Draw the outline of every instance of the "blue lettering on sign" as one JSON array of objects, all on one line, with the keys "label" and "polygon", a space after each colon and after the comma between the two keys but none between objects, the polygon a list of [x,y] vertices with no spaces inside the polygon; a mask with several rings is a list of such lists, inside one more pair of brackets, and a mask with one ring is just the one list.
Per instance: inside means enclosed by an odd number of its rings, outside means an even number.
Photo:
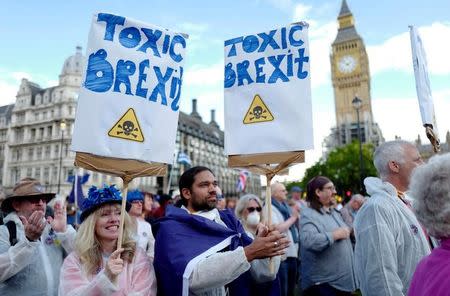
[{"label": "blue lettering on sign", "polygon": [[114,72],[113,68],[110,63],[106,60],[107,54],[104,49],[99,49],[96,53],[90,54],[88,60],[88,64],[86,72],[86,78],[84,84],[85,87],[90,90],[96,92],[105,92],[109,90],[113,84],[113,78]]},{"label": "blue lettering on sign", "polygon": [[114,92],[120,92],[120,86],[122,83],[125,85],[126,89],[125,93],[128,95],[132,95],[131,90],[131,86],[129,77],[135,73],[136,68],[135,64],[131,61],[118,60],[116,70],[116,77],[114,87]]},{"label": "blue lettering on sign", "polygon": [[258,52],[262,52],[265,51],[267,46],[269,45],[274,49],[279,49],[280,47],[274,39],[273,36],[275,35],[276,31],[277,30],[271,30],[269,34],[263,33],[258,34],[263,40],[263,42],[258,50]]},{"label": "blue lettering on sign", "polygon": [[[99,93],[110,91],[127,95],[134,96],[155,102],[160,98],[161,105],[168,106],[174,111],[179,111],[183,73],[183,67],[176,65],[183,61],[184,57],[182,53],[186,47],[186,39],[180,34],[171,35],[162,30],[129,26],[125,28],[126,18],[110,14],[99,13],[96,22],[104,24],[103,41],[114,42],[126,49],[144,53],[146,58],[142,60],[133,60],[117,59],[117,63],[108,61],[108,54],[104,47],[89,55],[86,76],[83,86],[88,90]],[[151,66],[151,60],[148,55],[157,59],[163,58],[172,61],[172,65],[166,67],[164,61]]]},{"label": "blue lettering on sign", "polygon": [[158,30],[153,31],[152,29],[142,28],[142,31],[145,35],[147,39],[147,42],[142,45],[138,50],[143,52],[145,53],[148,47],[149,48],[150,47],[153,51],[154,56],[159,57],[160,57],[160,54],[158,50],[157,43],[162,34],[162,31]]},{"label": "blue lettering on sign", "polygon": [[155,72],[158,82],[158,83],[153,90],[151,95],[150,96],[150,101],[156,102],[158,94],[161,96],[161,104],[166,105],[167,105],[167,101],[165,91],[165,86],[166,82],[167,82],[172,74],[173,70],[172,68],[167,68],[167,72],[163,75],[159,67],[155,66],[153,68]]},{"label": "blue lettering on sign", "polygon": [[[119,60],[116,65],[116,69],[115,73],[112,65],[107,60],[107,53],[103,48],[89,56],[85,81],[83,85],[89,90],[96,92],[105,92],[111,89],[112,85],[114,85],[113,91],[133,96],[131,77],[136,74],[136,64],[132,61]],[[167,66],[164,72],[159,66],[150,67],[150,62],[147,58],[139,63],[138,71],[138,75],[135,95],[147,99],[148,88],[143,85],[147,82],[148,74],[148,70],[150,69],[152,76],[156,77],[157,82],[148,98],[149,101],[156,102],[159,96],[161,99],[161,104],[167,106],[169,97],[172,101],[169,105],[173,111],[178,111],[181,91],[183,72],[183,67],[179,66],[177,70]],[[169,96],[166,93],[166,86],[168,84]]]},{"label": "blue lettering on sign", "polygon": [[[181,62],[184,58],[180,53],[176,51],[176,47],[186,48],[186,41],[184,37],[178,34],[174,35],[165,34],[160,30],[154,30],[147,28],[125,27],[127,28],[121,28],[119,33],[119,43],[126,48],[134,48],[138,51],[146,53],[149,47],[152,51],[153,56],[157,57],[161,57],[161,53],[165,54],[169,53],[169,55],[174,62]],[[114,42],[114,37],[116,34],[116,30],[117,26],[124,26],[126,19],[123,17],[104,13],[100,13],[97,18],[97,22],[104,22],[106,23],[105,27],[104,40]],[[162,37],[162,46],[158,42]]]},{"label": "blue lettering on sign", "polygon": [[234,70],[233,69],[233,65],[232,63],[228,63],[225,67],[225,73],[224,77],[225,77],[224,83],[224,87],[227,88],[228,88],[234,85],[236,78],[236,74]]},{"label": "blue lettering on sign", "polygon": [[179,101],[181,93],[182,80],[183,72],[183,67],[180,67],[179,76],[179,78],[174,76],[171,82],[170,97],[173,99],[171,105],[171,109],[176,112],[179,108]]},{"label": "blue lettering on sign", "polygon": [[[309,73],[306,69],[306,64],[309,63],[309,57],[304,46],[305,42],[302,38],[301,32],[303,27],[297,24],[290,27],[280,29],[248,36],[235,38],[225,41],[225,57],[232,57],[237,56],[240,51],[243,59],[227,63],[224,68],[224,87],[229,88],[235,86],[249,85],[255,82],[272,84],[288,82],[292,79],[304,79],[308,77]],[[267,56],[253,58],[256,52],[266,53]],[[268,52],[277,51],[280,54],[267,55]]]},{"label": "blue lettering on sign", "polygon": [[145,98],[147,95],[148,89],[142,87],[142,83],[146,81],[147,75],[148,74],[144,73],[147,67],[148,69],[149,65],[149,60],[143,60],[139,65],[139,75],[138,82],[136,90],[136,95]]},{"label": "blue lettering on sign", "polygon": [[247,60],[237,64],[238,81],[238,85],[240,86],[244,84],[243,82],[245,78],[246,81],[247,79],[247,84],[249,84],[253,83],[253,81],[250,76],[247,70],[250,64]]},{"label": "blue lettering on sign", "polygon": [[125,21],[125,18],[120,16],[112,15],[113,14],[100,13],[98,16],[97,21],[100,22],[106,22],[106,26],[105,31],[104,40],[113,41],[113,37],[115,33],[115,29],[116,25],[124,25]]},{"label": "blue lettering on sign", "polygon": [[119,38],[120,44],[127,48],[133,48],[137,46],[140,43],[141,39],[140,33],[138,29],[134,27],[124,28],[120,33]]}]

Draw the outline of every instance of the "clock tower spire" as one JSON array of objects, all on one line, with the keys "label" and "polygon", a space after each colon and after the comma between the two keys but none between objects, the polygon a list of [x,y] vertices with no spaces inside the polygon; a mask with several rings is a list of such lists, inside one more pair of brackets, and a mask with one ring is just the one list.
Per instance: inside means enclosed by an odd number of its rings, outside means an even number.
[{"label": "clock tower spire", "polygon": [[363,101],[359,110],[361,135],[363,143],[371,142],[377,145],[383,140],[380,129],[373,119],[371,104],[369,61],[364,42],[356,30],[354,17],[348,6],[347,1],[343,0],[339,14],[337,19],[338,23],[338,31],[335,39],[331,47],[331,53],[330,57],[332,78],[334,92],[335,102],[336,126],[326,141],[329,147],[333,147],[347,144],[358,138],[357,121],[357,116],[356,111],[352,105],[353,100],[356,96]]}]

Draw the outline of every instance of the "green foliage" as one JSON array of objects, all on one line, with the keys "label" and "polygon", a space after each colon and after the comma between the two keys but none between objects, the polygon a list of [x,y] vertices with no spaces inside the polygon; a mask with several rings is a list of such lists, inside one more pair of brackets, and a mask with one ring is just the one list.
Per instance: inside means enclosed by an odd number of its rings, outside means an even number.
[{"label": "green foliage", "polygon": [[[304,177],[300,183],[302,188],[306,191],[306,183],[314,177],[320,175],[325,176],[331,179],[335,185],[338,194],[344,197],[346,192],[350,190],[352,194],[359,192],[360,176],[359,149],[359,141],[355,141],[345,146],[339,147],[330,152],[327,159],[321,159],[311,167],[306,170]],[[370,176],[376,176],[376,171],[373,162],[373,156],[374,146],[371,144],[363,144],[362,149],[364,169],[363,178]]]}]

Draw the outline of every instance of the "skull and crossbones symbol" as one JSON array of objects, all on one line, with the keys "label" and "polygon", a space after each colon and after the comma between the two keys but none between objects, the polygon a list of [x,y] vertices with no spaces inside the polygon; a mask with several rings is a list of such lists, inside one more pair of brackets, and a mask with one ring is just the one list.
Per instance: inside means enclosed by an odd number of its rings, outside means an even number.
[{"label": "skull and crossbones symbol", "polygon": [[117,131],[117,135],[122,134],[122,133],[126,135],[127,136],[131,135],[135,138],[137,138],[137,134],[132,133],[138,131],[138,130],[139,129],[134,127],[134,123],[130,121],[125,121],[122,126],[119,123],[118,128],[122,128],[122,131]]},{"label": "skull and crossbones symbol", "polygon": [[267,116],[265,116],[262,114],[267,112],[267,110],[262,110],[264,109],[260,106],[255,106],[252,111],[249,112],[250,115],[254,117],[250,117],[250,120],[259,119],[262,117],[262,118],[267,119]]}]

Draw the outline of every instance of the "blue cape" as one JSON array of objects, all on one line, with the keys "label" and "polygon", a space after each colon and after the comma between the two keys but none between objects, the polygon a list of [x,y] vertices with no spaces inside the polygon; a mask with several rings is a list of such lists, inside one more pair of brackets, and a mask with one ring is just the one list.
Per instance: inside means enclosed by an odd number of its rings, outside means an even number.
[{"label": "blue cape", "polygon": [[[183,275],[189,261],[232,236],[231,242],[225,250],[233,250],[240,246],[245,247],[251,243],[252,239],[247,236],[241,224],[230,211],[219,211],[222,221],[226,224],[228,228],[206,218],[196,215],[189,214],[186,210],[178,208],[169,205],[166,210],[166,216],[156,221],[152,228],[155,238],[155,254],[154,265],[157,279],[158,295],[182,295],[183,285]],[[234,281],[228,285],[230,291],[230,295],[250,295],[252,283],[250,273],[246,272]]]}]

